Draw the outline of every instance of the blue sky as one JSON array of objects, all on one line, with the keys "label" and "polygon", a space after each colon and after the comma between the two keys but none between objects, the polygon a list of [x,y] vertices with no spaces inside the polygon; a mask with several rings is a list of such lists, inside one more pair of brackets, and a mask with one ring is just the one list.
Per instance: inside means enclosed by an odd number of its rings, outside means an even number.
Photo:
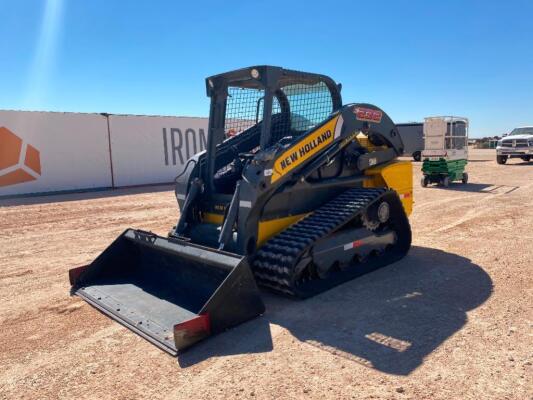
[{"label": "blue sky", "polygon": [[266,2],[242,1],[150,1],[0,0],[0,109],[205,116],[209,113],[204,83],[206,76],[249,65],[268,64],[327,74],[343,84],[343,102],[370,102],[382,108],[397,122],[415,121],[431,115],[459,115],[471,118],[471,136],[499,135],[518,125],[533,124],[533,1],[402,1],[270,1]]}]

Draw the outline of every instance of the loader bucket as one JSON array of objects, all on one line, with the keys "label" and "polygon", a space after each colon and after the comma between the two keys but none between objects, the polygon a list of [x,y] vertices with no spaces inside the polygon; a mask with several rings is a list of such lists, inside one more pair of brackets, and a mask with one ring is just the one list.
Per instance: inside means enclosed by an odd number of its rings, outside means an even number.
[{"label": "loader bucket", "polygon": [[72,288],[71,293],[79,296],[103,312],[159,347],[173,355],[202,339],[264,313],[264,307],[246,257],[193,244],[180,239],[164,238],[148,232],[128,229],[89,265],[71,269],[69,275]]}]

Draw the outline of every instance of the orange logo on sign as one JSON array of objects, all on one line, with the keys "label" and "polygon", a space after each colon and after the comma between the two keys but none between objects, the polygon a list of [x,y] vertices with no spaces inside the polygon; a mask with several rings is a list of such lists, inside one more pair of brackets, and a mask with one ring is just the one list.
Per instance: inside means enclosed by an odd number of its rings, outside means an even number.
[{"label": "orange logo on sign", "polygon": [[0,127],[0,187],[36,180],[41,174],[40,154],[38,150],[30,144],[26,143],[20,138],[8,129],[4,127]]}]

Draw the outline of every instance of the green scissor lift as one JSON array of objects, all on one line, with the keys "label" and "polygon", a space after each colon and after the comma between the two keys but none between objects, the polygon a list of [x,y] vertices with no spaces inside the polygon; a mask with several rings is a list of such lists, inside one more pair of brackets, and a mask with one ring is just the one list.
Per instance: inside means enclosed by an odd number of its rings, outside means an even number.
[{"label": "green scissor lift", "polygon": [[424,132],[425,146],[422,156],[423,161],[422,168],[423,175],[421,183],[424,188],[431,183],[436,183],[448,187],[451,182],[456,181],[462,181],[465,185],[468,181],[468,175],[465,171],[468,157],[468,119],[460,117],[433,117],[425,118],[424,125]]}]

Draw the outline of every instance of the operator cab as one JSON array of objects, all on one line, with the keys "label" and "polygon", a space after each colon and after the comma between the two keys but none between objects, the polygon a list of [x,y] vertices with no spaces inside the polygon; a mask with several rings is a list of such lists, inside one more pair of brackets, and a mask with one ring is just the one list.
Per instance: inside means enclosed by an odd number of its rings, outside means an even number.
[{"label": "operator cab", "polygon": [[245,164],[261,150],[265,150],[274,145],[288,145],[325,120],[342,106],[339,86],[328,76],[293,71],[271,66],[257,66],[234,71],[210,77],[206,80],[207,93],[211,98],[208,145],[206,158],[208,163],[202,174],[208,190],[211,194],[233,194],[237,181],[242,178],[242,172]]}]

